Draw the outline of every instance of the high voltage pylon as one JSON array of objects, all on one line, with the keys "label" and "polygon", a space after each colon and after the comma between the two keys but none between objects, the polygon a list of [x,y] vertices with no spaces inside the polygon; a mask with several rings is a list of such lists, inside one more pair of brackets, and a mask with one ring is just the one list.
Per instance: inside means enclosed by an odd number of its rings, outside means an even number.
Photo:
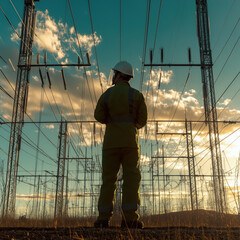
[{"label": "high voltage pylon", "polygon": [[64,196],[63,192],[64,188],[65,168],[65,162],[67,147],[67,122],[65,121],[66,122],[60,124],[59,135],[59,140],[58,159],[57,177],[56,188],[55,207],[54,213],[54,217],[56,218],[62,217],[62,216],[64,212],[63,211],[64,203],[63,205]]},{"label": "high voltage pylon", "polygon": [[[192,134],[192,122],[186,119],[185,122],[185,132],[166,133],[162,133],[156,132],[156,134],[163,135],[182,135],[186,136],[186,142],[187,156],[165,156],[164,153],[164,148],[162,145],[162,155],[152,156],[152,164],[151,168],[152,174],[152,193],[153,205],[154,207],[154,197],[155,199],[154,192],[155,192],[154,187],[154,177],[158,177],[158,182],[159,180],[159,176],[162,176],[158,173],[154,174],[153,166],[154,168],[154,163],[157,162],[157,167],[159,159],[162,159],[163,171],[162,170],[163,174],[162,173],[163,180],[164,194],[165,196],[165,183],[166,179],[165,173],[164,158],[166,158],[187,159],[188,163],[188,171],[189,183],[191,202],[191,206],[192,210],[197,210],[198,208],[198,204],[197,187],[196,180],[195,163],[194,148]],[[166,207],[164,202],[164,209],[166,214]],[[186,177],[182,174],[178,175],[185,178]],[[155,213],[153,208],[153,214]]]},{"label": "high voltage pylon", "polygon": [[208,15],[207,0],[196,0],[197,12],[197,25],[200,54],[202,79],[203,89],[204,107],[205,111],[205,118],[208,123],[209,133],[209,140],[211,155],[212,162],[213,180],[214,193],[216,205],[216,211],[224,213],[226,206],[223,172],[222,163],[219,135],[217,119],[216,101],[213,75],[212,64],[212,56],[210,44],[209,27],[209,20]]},{"label": "high voltage pylon", "polygon": [[192,210],[197,210],[198,208],[198,200],[197,189],[196,178],[195,163],[194,150],[192,134],[192,124],[191,122],[186,120],[185,124],[186,132],[186,138],[188,162],[189,179],[190,185],[190,190],[191,204]]},{"label": "high voltage pylon", "polygon": [[[91,66],[89,57],[88,53],[86,54],[87,60],[86,64],[80,62],[80,58],[77,64],[47,64],[46,58],[44,64],[36,63],[38,64],[31,64],[32,50],[33,42],[35,31],[36,14],[34,1],[40,1],[38,0],[24,0],[24,10],[22,23],[22,27],[20,48],[18,64],[18,68],[14,99],[12,115],[11,128],[9,144],[8,160],[6,178],[5,189],[4,193],[3,206],[2,216],[7,217],[14,217],[15,213],[16,193],[17,181],[17,177],[21,144],[22,129],[24,124],[24,113],[26,113],[28,96],[29,82],[29,75],[31,67],[41,67],[60,66],[58,67],[68,66],[87,67]],[[64,85],[66,91],[66,84],[64,74],[62,68],[62,76]]]},{"label": "high voltage pylon", "polygon": [[22,66],[18,68],[13,107],[11,128],[9,146],[8,159],[6,179],[5,189],[4,193],[3,210],[3,216],[14,216],[15,212],[16,192],[17,176],[19,161],[19,156],[21,145],[21,138],[24,119],[24,114],[26,111],[28,94],[29,82],[29,74],[31,67],[31,62],[33,39],[34,35],[36,14],[35,7],[33,0],[24,0],[24,9],[20,48],[18,64]]},{"label": "high voltage pylon", "polygon": [[[223,213],[226,209],[226,204],[223,173],[221,153],[219,135],[217,117],[216,103],[214,83],[212,67],[213,66],[212,59],[211,49],[210,45],[209,28],[208,10],[207,5],[207,0],[196,0],[197,14],[197,28],[199,44],[200,54],[200,64],[191,64],[191,51],[189,51],[189,64],[164,64],[166,63],[156,64],[152,64],[152,54],[150,50],[150,64],[144,64],[144,66],[148,66],[152,67],[157,66],[169,66],[181,67],[185,66],[194,67],[201,67],[203,90],[205,117],[206,124],[208,124],[209,134],[209,140],[212,163],[213,181],[214,194],[216,205],[216,211]],[[161,61],[163,62],[163,51],[161,51]]]}]

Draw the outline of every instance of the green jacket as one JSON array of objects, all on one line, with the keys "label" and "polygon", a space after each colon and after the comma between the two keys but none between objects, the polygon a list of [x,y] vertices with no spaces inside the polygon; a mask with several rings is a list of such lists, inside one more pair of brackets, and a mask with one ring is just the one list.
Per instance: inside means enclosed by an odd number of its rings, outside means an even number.
[{"label": "green jacket", "polygon": [[139,148],[138,139],[137,129],[139,129],[146,125],[148,116],[147,111],[147,107],[142,93],[135,89],[130,87],[129,83],[126,81],[119,81],[112,87],[102,94],[98,101],[94,114],[95,119],[101,123],[106,125],[106,130],[103,145],[103,149],[116,148],[122,147]]}]

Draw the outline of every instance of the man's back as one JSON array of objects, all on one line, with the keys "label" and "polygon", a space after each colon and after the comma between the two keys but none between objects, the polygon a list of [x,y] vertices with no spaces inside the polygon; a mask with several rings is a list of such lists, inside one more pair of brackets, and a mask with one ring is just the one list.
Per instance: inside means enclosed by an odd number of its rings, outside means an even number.
[{"label": "man's back", "polygon": [[106,131],[103,145],[103,149],[125,147],[138,148],[137,130],[145,125],[147,120],[147,110],[146,106],[145,101],[142,94],[138,90],[131,88],[127,81],[118,81],[114,87],[108,89],[100,98],[96,108],[94,116],[99,122],[107,124]]}]

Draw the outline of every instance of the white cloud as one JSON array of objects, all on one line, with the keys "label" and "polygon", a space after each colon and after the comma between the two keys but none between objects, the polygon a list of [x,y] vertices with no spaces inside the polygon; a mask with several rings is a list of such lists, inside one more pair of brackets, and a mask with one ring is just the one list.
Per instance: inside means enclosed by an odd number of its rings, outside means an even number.
[{"label": "white cloud", "polygon": [[[92,35],[83,34],[78,34],[78,39],[77,39],[74,33],[74,28],[72,27],[69,28],[67,24],[64,25],[61,20],[57,22],[54,18],[50,16],[48,10],[45,10],[45,12],[39,11],[37,13],[37,18],[35,31],[36,35],[34,38],[34,43],[39,52],[45,50],[56,55],[58,59],[62,59],[68,55],[67,51],[71,49],[71,52],[77,52],[78,46],[78,41],[79,39],[80,44],[83,52],[88,52],[91,57],[92,53],[92,49],[94,46],[94,39],[97,46],[101,42],[102,38],[101,36],[97,36],[96,32]],[[20,41],[16,33],[11,34],[11,41]],[[20,36],[21,28],[22,23],[19,23],[16,30]]]},{"label": "white cloud", "polygon": [[11,34],[11,41],[16,42],[17,42],[21,39],[17,36],[19,36],[21,35],[21,29],[22,23],[20,23],[22,22],[18,23],[18,27],[15,29],[18,34],[18,35],[14,32],[14,33]]},{"label": "white cloud", "polygon": [[[102,40],[101,34],[100,36],[97,36],[96,32],[92,35],[91,33],[90,35],[84,34],[83,35],[78,33],[78,39],[73,35],[73,28],[70,28],[70,33],[74,36],[70,36],[67,40],[66,38],[65,42],[69,43],[72,48],[74,43],[75,48],[76,47],[78,47],[78,40],[79,40],[80,45],[83,50],[89,53],[90,57],[92,54],[92,49],[94,46],[94,39],[95,41],[96,47]],[[76,51],[76,49],[71,49],[74,51]]]},{"label": "white cloud", "polygon": [[[34,43],[39,51],[46,50],[51,53],[52,53],[56,54],[58,59],[62,59],[65,55],[63,47],[61,41],[61,37],[64,32],[65,34],[65,30],[66,26],[65,26],[60,22],[57,24],[54,19],[50,16],[48,10],[45,10],[45,12],[39,11],[37,13],[36,27],[35,30],[36,35],[34,38]],[[14,41],[18,41],[19,39],[16,33],[12,33],[14,34],[11,34],[11,40]],[[20,22],[16,30],[20,36],[22,23]]]},{"label": "white cloud", "polygon": [[69,63],[68,58],[65,58],[65,61],[62,61],[61,64],[65,64]]},{"label": "white cloud", "polygon": [[7,114],[3,114],[3,118],[7,120],[11,121],[11,116]]},{"label": "white cloud", "polygon": [[148,86],[149,84],[151,88],[155,89],[159,89],[159,86],[162,84],[168,84],[170,81],[173,75],[173,71],[171,70],[165,71],[159,68],[160,69],[152,69],[152,70],[149,76],[149,80],[145,81],[145,85]]},{"label": "white cloud", "polygon": [[221,105],[226,106],[230,104],[231,100],[232,99],[226,99],[221,103],[218,104]]},{"label": "white cloud", "polygon": [[49,71],[51,71],[53,74],[55,72],[55,68],[51,68],[50,66]]},{"label": "white cloud", "polygon": [[[37,36],[34,37],[34,43],[38,50],[39,51],[47,50],[47,51],[56,55],[58,59],[63,59],[67,54],[67,50],[71,50],[73,52],[79,52],[75,49],[78,48],[78,41],[79,40],[83,52],[88,52],[91,57],[92,54],[92,49],[94,46],[94,39],[96,46],[102,41],[102,36],[97,36],[96,32],[92,35],[82,34],[78,33],[78,39],[76,37],[74,34],[74,28],[70,26],[69,33],[67,24],[64,25],[61,21],[56,22],[56,20],[50,16],[48,10],[45,10],[45,12],[39,11],[37,13],[37,18],[35,32]],[[11,41],[20,41],[16,33],[11,34]],[[19,23],[16,30],[20,36],[21,28],[21,23]]]},{"label": "white cloud", "polygon": [[59,27],[56,23],[55,20],[50,17],[48,10],[44,11],[46,12],[38,11],[37,14],[37,19],[36,28],[35,32],[38,37],[35,37],[35,43],[39,51],[44,50],[57,54],[57,59],[61,59],[66,56],[65,55],[61,41],[60,37],[61,33]]},{"label": "white cloud", "polygon": [[[47,15],[48,12],[46,9],[45,15],[46,20],[45,21],[45,27],[52,31],[53,32],[58,32],[58,28],[56,23],[52,20],[50,20],[52,19],[48,16]],[[46,15],[47,17],[46,19]]]},{"label": "white cloud", "polygon": [[43,126],[48,129],[54,129],[56,127],[52,124],[47,125]]},{"label": "white cloud", "polygon": [[33,80],[37,82],[39,82],[39,78],[35,75],[31,77],[33,78]]},{"label": "white cloud", "polygon": [[195,91],[197,90],[191,89],[187,92],[184,92],[184,95],[192,96],[193,95],[197,92]]},{"label": "white cloud", "polygon": [[149,164],[151,160],[149,156],[145,155],[141,155],[140,161],[141,163],[141,165],[148,165]]},{"label": "white cloud", "polygon": [[168,160],[165,165],[166,168],[170,168],[170,169],[174,168],[176,170],[187,169],[187,167],[188,167],[186,163],[184,163],[178,159],[178,161],[176,156],[176,159],[171,160],[173,161]]},{"label": "white cloud", "polygon": [[70,34],[73,34],[74,32],[74,27],[71,27],[69,30]]}]

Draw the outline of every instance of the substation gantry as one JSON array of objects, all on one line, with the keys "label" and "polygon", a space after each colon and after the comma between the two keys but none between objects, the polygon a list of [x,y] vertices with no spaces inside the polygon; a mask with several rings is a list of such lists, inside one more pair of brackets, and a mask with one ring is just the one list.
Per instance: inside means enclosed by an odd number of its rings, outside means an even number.
[{"label": "substation gantry", "polygon": [[[49,88],[51,88],[51,84],[48,72],[46,67],[59,67],[68,66],[87,67],[91,66],[89,57],[88,53],[86,53],[88,64],[80,63],[80,57],[77,64],[47,64],[46,55],[44,57],[44,64],[31,64],[32,53],[32,49],[35,32],[36,16],[35,6],[34,2],[38,2],[40,0],[24,0],[24,9],[23,14],[21,35],[21,39],[18,63],[18,67],[15,91],[13,106],[11,126],[9,145],[8,158],[4,196],[3,203],[2,217],[14,217],[15,215],[16,194],[17,182],[17,178],[19,162],[19,157],[21,146],[22,130],[24,123],[24,115],[27,111],[28,94],[29,86],[29,79],[31,67],[38,67],[43,87],[43,81],[40,69],[40,67],[45,67],[49,83]],[[63,67],[61,70],[64,87],[66,91],[66,82],[63,70]],[[81,53],[82,61],[83,59],[82,55]]]},{"label": "substation gantry", "polygon": [[[209,134],[209,145],[211,156],[212,167],[213,187],[214,195],[216,206],[216,211],[222,213],[226,210],[226,201],[224,183],[224,179],[219,135],[217,114],[215,93],[213,73],[212,67],[213,67],[211,50],[210,43],[210,37],[209,22],[208,13],[207,0],[196,0],[197,28],[197,32],[199,44],[200,56],[200,64],[191,64],[191,52],[189,48],[189,64],[175,64],[171,63],[169,64],[163,63],[163,49],[161,49],[161,64],[156,64],[152,63],[152,53],[150,50],[150,64],[144,64],[144,66],[155,67],[159,66],[164,67],[168,66],[183,67],[189,66],[190,67],[200,67],[201,69],[202,82],[205,117],[205,122],[208,126]],[[196,182],[189,181],[192,186],[189,187],[195,192],[196,186]],[[189,166],[193,169],[195,168],[194,163],[195,162],[191,162]],[[189,170],[190,174],[192,171],[190,168]]]},{"label": "substation gantry", "polygon": [[21,140],[22,130],[24,123],[24,113],[26,112],[28,95],[29,83],[29,75],[31,67],[32,48],[34,35],[36,16],[35,5],[33,0],[24,0],[24,9],[20,49],[18,63],[22,67],[18,67],[16,83],[14,99],[12,115],[12,119],[10,136],[8,158],[5,187],[3,203],[3,209],[2,213],[4,217],[13,216],[15,215],[16,189],[19,159],[19,155],[21,146]]}]

